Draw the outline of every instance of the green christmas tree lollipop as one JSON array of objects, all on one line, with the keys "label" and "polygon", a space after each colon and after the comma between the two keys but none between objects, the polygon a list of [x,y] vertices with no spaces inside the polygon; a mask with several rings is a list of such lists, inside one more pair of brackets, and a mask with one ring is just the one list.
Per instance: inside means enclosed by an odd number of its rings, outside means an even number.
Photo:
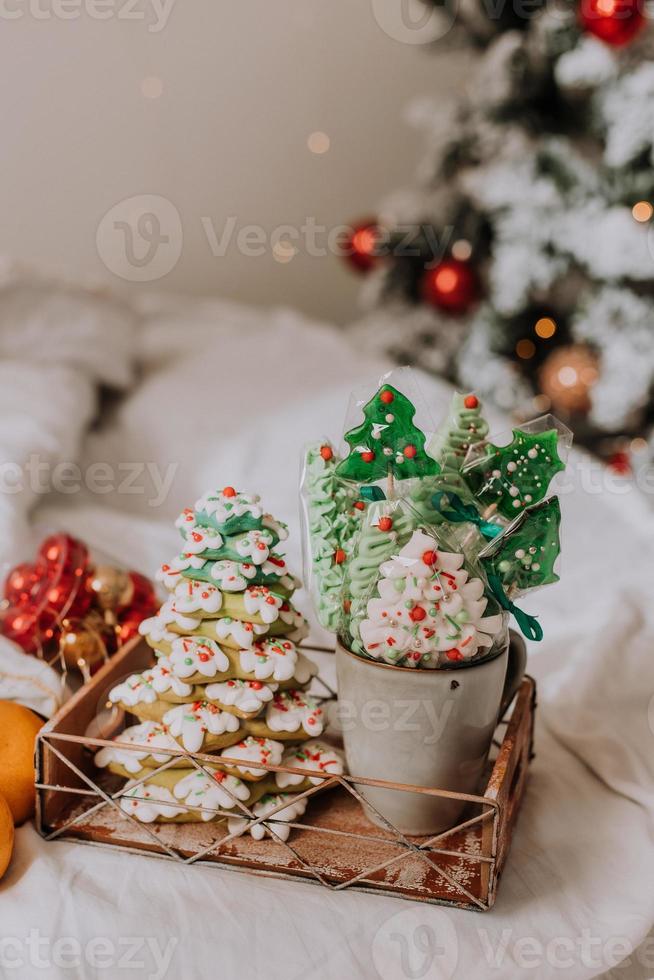
[{"label": "green christmas tree lollipop", "polygon": [[362,424],[346,433],[345,438],[350,448],[350,454],[336,468],[337,475],[344,479],[369,484],[390,476],[402,479],[431,475],[439,472],[439,464],[425,452],[425,436],[413,423],[415,408],[411,401],[391,385],[383,385],[363,409],[365,420]]},{"label": "green christmas tree lollipop", "polygon": [[483,456],[464,470],[464,477],[484,508],[492,505],[500,514],[509,519],[515,518],[523,508],[538,503],[546,497],[550,483],[556,473],[565,468],[558,454],[558,434],[555,428],[534,434],[514,428],[512,442],[507,447],[499,447],[489,443]]},{"label": "green christmas tree lollipop", "polygon": [[558,497],[553,497],[526,510],[517,524],[498,539],[497,548],[484,562],[500,579],[507,594],[516,594],[557,582],[560,578],[554,571],[554,566],[560,552],[560,540],[559,533],[561,517]]}]

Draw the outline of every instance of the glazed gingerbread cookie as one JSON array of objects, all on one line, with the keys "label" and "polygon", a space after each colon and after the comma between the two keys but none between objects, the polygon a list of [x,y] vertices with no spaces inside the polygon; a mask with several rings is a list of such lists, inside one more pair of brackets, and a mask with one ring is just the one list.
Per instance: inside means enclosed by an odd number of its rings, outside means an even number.
[{"label": "glazed gingerbread cookie", "polygon": [[[265,765],[277,765],[281,763],[284,747],[282,743],[275,740],[259,737],[249,736],[243,740],[221,751],[220,755],[221,767],[227,772],[237,776],[247,781],[260,781],[269,775],[268,771],[250,763],[257,763]],[[222,762],[226,758],[229,762]]]},{"label": "glazed gingerbread cookie", "polygon": [[[180,746],[164,724],[147,721],[140,724],[128,727],[113,738],[113,744],[99,750],[94,757],[95,765],[99,768],[107,768],[122,775],[126,773],[131,777],[142,772],[143,768],[152,768],[167,762],[180,752]],[[181,753],[174,764],[184,766],[188,763]],[[162,752],[158,749],[168,749],[172,752]]]},{"label": "glazed gingerbread cookie", "polygon": [[137,704],[152,704],[161,700],[173,703],[181,703],[197,700],[200,693],[196,687],[177,676],[169,659],[161,656],[155,665],[140,674],[133,674],[117,685],[110,692],[107,699],[113,704],[119,703],[128,711]]},{"label": "glazed gingerbread cookie", "polygon": [[177,823],[206,822],[220,819],[229,813],[241,811],[241,804],[249,806],[261,794],[239,779],[205,765],[202,769],[167,770],[155,774],[141,782],[128,781],[120,800],[121,809],[141,822],[173,822]]},{"label": "glazed gingerbread cookie", "polygon": [[310,736],[320,736],[324,726],[324,716],[318,701],[304,692],[292,689],[277,692],[268,706],[264,717],[250,720],[245,723],[248,733],[257,736],[285,741],[298,741]]},{"label": "glazed gingerbread cookie", "polygon": [[204,698],[224,710],[230,711],[240,718],[254,718],[261,712],[264,705],[271,701],[277,688],[276,684],[269,685],[257,680],[230,679],[222,682],[207,685],[204,690]]},{"label": "glazed gingerbread cookie", "polygon": [[311,771],[320,775],[308,776],[297,773],[278,772],[274,774],[276,786],[280,790],[300,792],[325,782],[325,778],[334,775],[341,775],[344,771],[344,758],[342,753],[330,746],[318,740],[312,740],[290,748],[283,755],[281,765]]},{"label": "glazed gingerbread cookie", "polygon": [[279,794],[265,794],[252,808],[253,815],[258,818],[270,816],[265,822],[254,823],[250,819],[236,816],[228,817],[228,827],[229,833],[238,836],[248,831],[253,839],[260,841],[267,835],[275,840],[288,841],[292,827],[288,826],[304,814],[307,804],[307,799],[295,799],[293,794]]}]

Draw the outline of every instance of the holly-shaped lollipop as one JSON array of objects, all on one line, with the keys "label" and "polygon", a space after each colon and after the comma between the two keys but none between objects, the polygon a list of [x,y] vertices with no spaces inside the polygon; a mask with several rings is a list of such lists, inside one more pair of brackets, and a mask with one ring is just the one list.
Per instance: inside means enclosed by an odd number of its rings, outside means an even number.
[{"label": "holly-shaped lollipop", "polygon": [[560,538],[559,533],[561,516],[558,497],[553,497],[524,511],[518,523],[508,529],[497,541],[496,548],[490,557],[484,560],[484,565],[498,576],[506,593],[514,595],[556,582],[560,579],[553,569],[560,552]]},{"label": "holly-shaped lollipop", "polygon": [[558,454],[558,432],[554,429],[533,433],[514,428],[512,441],[507,447],[499,447],[489,443],[483,456],[464,469],[464,477],[484,508],[492,507],[509,520],[514,519],[523,509],[539,502],[546,497],[550,483],[556,473],[565,468]]},{"label": "holly-shaped lollipop", "polygon": [[337,475],[344,479],[370,484],[386,477],[401,479],[431,475],[439,472],[439,465],[425,452],[425,436],[414,424],[415,408],[411,401],[392,385],[383,385],[363,409],[365,419],[363,423],[345,434],[345,438],[350,447],[350,453],[336,468]]}]

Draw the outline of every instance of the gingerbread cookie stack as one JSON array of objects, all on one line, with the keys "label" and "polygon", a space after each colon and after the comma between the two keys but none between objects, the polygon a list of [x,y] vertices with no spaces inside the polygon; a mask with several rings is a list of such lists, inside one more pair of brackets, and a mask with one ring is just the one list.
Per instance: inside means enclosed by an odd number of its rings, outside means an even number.
[{"label": "gingerbread cookie stack", "polygon": [[[286,527],[264,512],[257,497],[227,487],[200,497],[193,509],[185,509],[176,522],[184,541],[182,552],[159,569],[157,577],[170,594],[155,616],[142,622],[139,630],[155,653],[155,664],[142,674],[130,676],[110,691],[109,700],[140,720],[117,736],[116,741],[133,743],[137,750],[109,746],[96,754],[96,764],[133,781],[153,772],[145,781],[126,788],[120,806],[142,822],[167,821],[182,822],[219,819],[230,810],[229,833],[243,832],[248,826],[239,801],[261,816],[288,803],[274,814],[274,836],[287,839],[289,828],[283,824],[304,812],[306,802],[292,796],[343,770],[341,755],[315,738],[323,733],[324,717],[319,703],[306,691],[317,668],[295,646],[307,635],[307,623],[290,601],[300,582],[290,574],[276,546],[288,536]],[[180,754],[168,769],[154,771],[171,757],[157,749],[174,748],[213,755],[216,762],[199,771],[188,757]],[[303,768],[323,774],[308,779],[285,773],[270,774],[259,766],[265,763]],[[268,829],[260,823],[252,826],[252,835],[261,838]]]}]

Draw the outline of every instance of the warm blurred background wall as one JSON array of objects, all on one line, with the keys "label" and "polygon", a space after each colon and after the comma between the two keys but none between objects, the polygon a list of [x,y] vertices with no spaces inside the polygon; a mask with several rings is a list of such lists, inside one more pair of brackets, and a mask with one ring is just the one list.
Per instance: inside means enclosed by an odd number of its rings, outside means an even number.
[{"label": "warm blurred background wall", "polygon": [[[180,215],[184,244],[173,270],[152,279],[147,269],[142,275],[149,287],[217,294],[262,304],[288,304],[328,320],[345,321],[356,313],[358,283],[336,258],[311,258],[302,246],[290,261],[283,244],[273,251],[268,238],[262,256],[243,255],[235,237],[245,224],[261,225],[266,236],[281,225],[302,226],[308,217],[327,228],[360,216],[391,189],[408,180],[420,155],[420,136],[402,119],[407,100],[415,93],[445,93],[456,85],[451,56],[429,52],[429,46],[400,42],[384,29],[378,0],[243,0],[238,4],[219,0],[51,0],[2,0],[0,7],[0,63],[3,178],[0,187],[0,250],[13,256],[43,263],[74,276],[87,274],[122,284],[106,266],[116,265],[110,251],[125,243],[124,206],[104,222],[99,256],[95,236],[104,215],[121,200],[155,194],[171,202]],[[164,213],[160,227],[143,224],[144,242],[132,241],[136,256],[151,237],[171,231]],[[223,257],[214,255],[217,240],[232,227],[232,237]],[[138,263],[127,269],[129,281],[140,276]]]}]

